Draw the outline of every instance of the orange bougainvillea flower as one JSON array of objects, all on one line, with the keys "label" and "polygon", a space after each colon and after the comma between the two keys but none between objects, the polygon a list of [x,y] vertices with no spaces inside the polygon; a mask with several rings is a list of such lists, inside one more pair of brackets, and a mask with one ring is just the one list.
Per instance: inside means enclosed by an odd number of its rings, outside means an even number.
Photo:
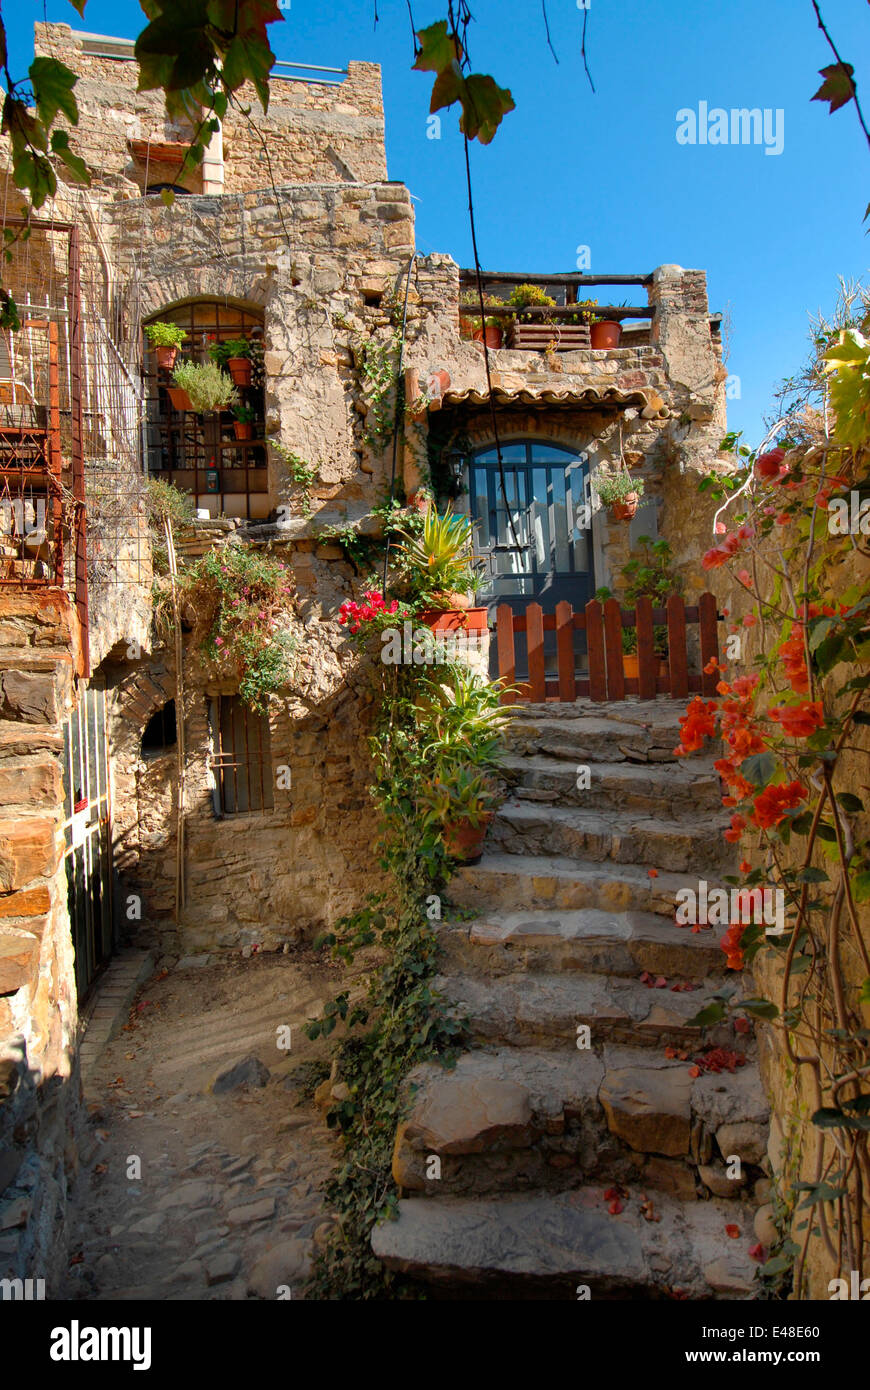
[{"label": "orange bougainvillea flower", "polygon": [[778,784],[770,786],[754,798],[754,807],[751,817],[752,822],[761,829],[775,827],[785,818],[786,810],[794,808],[806,799],[807,792],[798,780],[787,784]]},{"label": "orange bougainvillea flower", "polygon": [[809,682],[804,653],[804,630],[800,623],[792,623],[789,639],[781,644],[779,652],[786,675],[793,691],[798,694],[807,694],[809,690]]},{"label": "orange bougainvillea flower", "polygon": [[741,861],[739,866],[740,872],[745,873],[749,873],[751,870],[751,864],[745,859]]},{"label": "orange bougainvillea flower", "polygon": [[659,874],[658,870],[654,868],[651,868],[647,870],[649,878],[657,878]]},{"label": "orange bougainvillea flower", "polygon": [[730,829],[723,832],[724,838],[730,842],[736,843],[740,840],[742,832],[745,828],[747,823],[746,819],[742,816],[735,813],[731,818],[731,822]]},{"label": "orange bougainvillea flower", "polygon": [[731,924],[719,943],[726,956],[726,962],[729,969],[739,970],[743,968],[744,954],[741,943],[745,927],[743,923],[739,922]]},{"label": "orange bougainvillea flower", "polygon": [[720,671],[724,669],[718,661],[716,657],[711,657],[703,668],[704,674],[712,674],[717,671]]},{"label": "orange bougainvillea flower", "polygon": [[716,729],[715,715],[717,706],[715,701],[704,702],[699,695],[695,697],[688,707],[686,714],[680,717],[680,755],[703,748],[706,737],[715,737]]},{"label": "orange bougainvillea flower", "polygon": [[743,620],[743,626],[747,628],[752,628],[758,623],[758,617],[753,613],[745,616]]},{"label": "orange bougainvillea flower", "polygon": [[732,1239],[738,1239],[741,1235],[741,1231],[739,1226],[733,1223],[730,1223],[725,1226],[725,1233]]},{"label": "orange bougainvillea flower", "polygon": [[779,724],[785,735],[795,738],[806,738],[820,728],[824,721],[824,715],[821,701],[802,701],[795,705],[785,705],[772,707],[768,712],[771,719]]}]

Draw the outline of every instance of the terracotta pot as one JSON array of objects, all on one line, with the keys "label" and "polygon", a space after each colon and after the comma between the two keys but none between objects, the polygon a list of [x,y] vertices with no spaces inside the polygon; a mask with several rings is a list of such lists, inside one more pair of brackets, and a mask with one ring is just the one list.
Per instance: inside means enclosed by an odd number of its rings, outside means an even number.
[{"label": "terracotta pot", "polygon": [[[626,654],[622,656],[624,677],[635,679],[639,678],[639,659],[637,653]],[[669,663],[666,658],[656,657],[656,679],[669,680]]]},{"label": "terracotta pot", "polygon": [[155,348],[157,365],[159,369],[171,370],[175,363],[178,352],[177,346],[163,345]]},{"label": "terracotta pot", "polygon": [[227,367],[234,384],[245,387],[250,386],[252,378],[252,364],[249,358],[228,358]]},{"label": "terracotta pot", "polygon": [[431,373],[428,379],[427,388],[429,395],[435,398],[440,398],[450,387],[451,379],[449,374],[446,369],[437,369]]},{"label": "terracotta pot", "polygon": [[189,394],[184,390],[176,386],[171,386],[167,388],[169,397],[172,405],[175,410],[179,412],[191,412],[193,409]]},{"label": "terracotta pot", "polygon": [[638,509],[639,501],[639,497],[637,493],[629,493],[622,502],[612,504],[609,509],[612,520],[628,520],[634,517]]},{"label": "terracotta pot", "polygon": [[482,632],[487,630],[487,609],[483,607],[461,609],[455,608],[422,610],[414,621],[430,628],[434,632],[463,630],[467,632]]},{"label": "terracotta pot", "polygon": [[236,420],[233,425],[235,437],[237,441],[248,440],[254,438],[254,427],[252,422],[244,422]]},{"label": "terracotta pot", "polygon": [[473,863],[481,857],[486,834],[494,812],[486,812],[477,826],[472,826],[468,818],[446,823],[442,829],[442,838],[448,853],[454,858],[466,863]]},{"label": "terracotta pot", "polygon": [[503,341],[503,329],[497,326],[486,326],[485,328],[476,330],[473,334],[474,341],[482,343],[485,341],[487,347],[491,349],[497,349],[501,348]]},{"label": "terracotta pot", "polygon": [[615,321],[602,320],[591,325],[590,332],[591,348],[599,350],[613,349],[619,346],[621,331],[621,324]]}]

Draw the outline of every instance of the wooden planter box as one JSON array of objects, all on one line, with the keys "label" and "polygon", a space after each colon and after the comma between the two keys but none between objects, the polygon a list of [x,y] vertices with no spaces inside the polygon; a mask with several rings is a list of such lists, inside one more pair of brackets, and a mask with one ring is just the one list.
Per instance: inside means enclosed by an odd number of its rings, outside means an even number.
[{"label": "wooden planter box", "polygon": [[591,347],[589,325],[581,324],[554,324],[514,322],[511,329],[510,346],[515,349],[536,350],[545,351],[552,342],[558,352]]}]

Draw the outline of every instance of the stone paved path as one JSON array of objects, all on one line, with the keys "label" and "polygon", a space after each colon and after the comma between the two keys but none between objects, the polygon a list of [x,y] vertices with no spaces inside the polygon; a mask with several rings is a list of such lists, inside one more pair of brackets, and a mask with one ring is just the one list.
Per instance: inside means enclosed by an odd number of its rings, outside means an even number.
[{"label": "stone paved path", "polygon": [[[138,992],[126,1027],[89,1070],[85,1095],[88,1117],[82,1168],[73,1195],[70,1266],[63,1296],[73,1299],[232,1299],[300,1297],[315,1243],[330,1229],[319,1188],[332,1165],[334,1140],[293,1071],[322,1059],[326,1046],[308,1042],[301,1027],[334,991],[335,976],[312,952],[296,951],[288,955],[201,958],[206,964],[159,962],[156,973]],[[270,1073],[266,1084],[245,1084],[216,1095],[208,1087],[218,1073],[254,1055]],[[286,1025],[291,1029],[291,1051],[278,1050],[277,1029]]]}]

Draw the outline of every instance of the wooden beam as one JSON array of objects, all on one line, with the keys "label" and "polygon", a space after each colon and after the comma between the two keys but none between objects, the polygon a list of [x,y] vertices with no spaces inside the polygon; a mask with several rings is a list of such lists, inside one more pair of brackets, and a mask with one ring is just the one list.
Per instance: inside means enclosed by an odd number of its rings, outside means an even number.
[{"label": "wooden beam", "polygon": [[[506,304],[486,306],[486,316],[511,316],[523,320],[527,317],[558,320],[578,314],[578,305],[556,306],[529,306],[520,308]],[[597,305],[589,310],[590,314],[599,319],[607,317],[611,319],[632,318],[648,319],[655,316],[655,306],[603,306]],[[460,312],[473,313],[476,306],[470,302],[460,303]]]},{"label": "wooden beam", "polygon": [[[480,272],[480,278],[483,283],[538,284],[550,284],[555,285],[568,284],[581,286],[606,284],[625,285],[648,285],[653,283],[653,277],[651,273],[644,275],[599,275],[570,272],[562,274],[537,274],[526,272]],[[477,283],[477,275],[475,269],[460,269],[460,283]]]}]

